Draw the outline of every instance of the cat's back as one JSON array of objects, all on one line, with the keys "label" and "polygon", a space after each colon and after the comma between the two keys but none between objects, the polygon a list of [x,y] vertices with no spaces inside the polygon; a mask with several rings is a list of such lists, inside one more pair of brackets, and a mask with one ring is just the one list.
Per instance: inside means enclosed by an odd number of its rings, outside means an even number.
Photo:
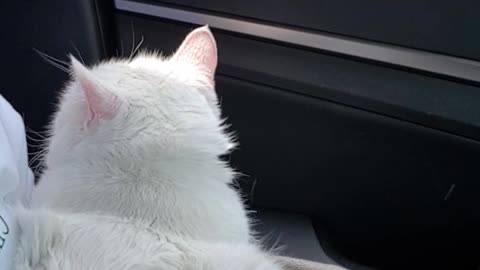
[{"label": "cat's back", "polygon": [[165,237],[149,233],[145,228],[115,217],[78,214],[61,214],[43,210],[18,210],[20,233],[20,240],[15,263],[17,270],[44,269],[54,270],[87,269],[142,269],[135,266],[154,265],[164,269],[180,269],[183,253]]},{"label": "cat's back", "polygon": [[43,210],[29,210],[19,209],[17,213],[19,218],[20,234],[15,263],[15,270],[34,270],[41,269],[58,270],[89,269],[93,270],[108,269],[192,269],[218,270],[232,269],[245,270],[249,269],[272,270],[279,269],[268,256],[253,245],[185,240],[166,234],[144,225],[131,220],[108,216],[77,214],[61,214]]},{"label": "cat's back", "polygon": [[[202,174],[188,174],[188,166],[185,172],[177,173],[170,178],[165,178],[157,169],[149,168],[150,174],[137,178],[130,175],[108,174],[107,170],[101,167],[93,168],[81,168],[77,167],[72,171],[71,167],[61,168],[46,171],[33,194],[33,205],[37,208],[45,208],[71,213],[97,213],[132,219],[164,232],[180,237],[198,240],[221,241],[240,243],[247,243],[252,240],[249,221],[242,201],[236,191],[225,183],[221,181],[222,175],[216,175],[215,169],[207,170]],[[85,175],[85,171],[91,172],[96,170],[100,173]]]}]

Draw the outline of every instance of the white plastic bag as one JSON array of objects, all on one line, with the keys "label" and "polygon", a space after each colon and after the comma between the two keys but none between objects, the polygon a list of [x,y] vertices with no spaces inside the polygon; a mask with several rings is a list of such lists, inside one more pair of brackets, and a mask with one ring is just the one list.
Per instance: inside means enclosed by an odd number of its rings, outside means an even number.
[{"label": "white plastic bag", "polygon": [[17,223],[15,217],[12,207],[20,204],[26,207],[30,207],[31,194],[34,184],[34,179],[33,174],[28,165],[28,161],[26,139],[24,125],[21,117],[4,98],[0,94],[0,270],[8,270],[12,269],[18,235]]}]

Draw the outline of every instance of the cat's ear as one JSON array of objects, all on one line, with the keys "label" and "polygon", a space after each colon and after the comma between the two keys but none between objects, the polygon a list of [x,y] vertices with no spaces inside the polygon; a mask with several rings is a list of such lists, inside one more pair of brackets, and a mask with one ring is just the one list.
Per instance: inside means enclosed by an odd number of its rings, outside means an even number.
[{"label": "cat's ear", "polygon": [[177,50],[172,59],[179,61],[185,61],[199,66],[200,69],[213,85],[215,72],[217,65],[217,48],[215,40],[208,26],[207,25],[197,28],[187,35],[185,39]]},{"label": "cat's ear", "polygon": [[94,74],[74,57],[70,54],[71,66],[71,74],[85,96],[87,111],[86,119],[85,123],[87,127],[99,122],[99,120],[107,120],[113,117],[117,107],[118,100],[116,96],[99,83]]}]

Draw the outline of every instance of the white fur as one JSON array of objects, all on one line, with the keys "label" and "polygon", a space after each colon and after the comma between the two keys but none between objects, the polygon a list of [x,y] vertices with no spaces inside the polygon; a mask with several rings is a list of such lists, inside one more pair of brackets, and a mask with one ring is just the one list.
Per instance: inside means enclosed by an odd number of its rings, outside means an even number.
[{"label": "white fur", "polygon": [[[256,245],[249,228],[249,222],[240,196],[230,185],[234,176],[232,169],[217,157],[229,151],[233,144],[223,129],[212,80],[216,62],[216,46],[208,28],[194,30],[187,38],[189,43],[180,48],[189,55],[198,56],[198,52],[187,52],[191,43],[192,50],[202,46],[202,53],[214,53],[215,57],[199,57],[209,61],[179,61],[178,54],[167,60],[153,54],[143,54],[130,61],[114,60],[97,65],[89,70],[72,58],[72,81],[66,88],[52,123],[48,151],[45,161],[46,168],[33,195],[34,211],[19,211],[21,218],[22,241],[17,258],[17,269],[258,269],[280,269]],[[200,39],[204,44],[211,37],[212,44],[206,47],[195,43],[194,33],[209,32]]]},{"label": "white fur", "polygon": [[153,229],[142,223],[111,216],[103,216],[91,214],[56,214],[49,211],[39,210],[35,211],[19,210],[20,236],[16,262],[16,270],[104,270],[108,269],[123,270],[143,270],[147,269],[166,270],[270,270],[280,269],[274,263],[273,259],[259,250],[256,246],[249,244],[199,241],[172,236]]}]

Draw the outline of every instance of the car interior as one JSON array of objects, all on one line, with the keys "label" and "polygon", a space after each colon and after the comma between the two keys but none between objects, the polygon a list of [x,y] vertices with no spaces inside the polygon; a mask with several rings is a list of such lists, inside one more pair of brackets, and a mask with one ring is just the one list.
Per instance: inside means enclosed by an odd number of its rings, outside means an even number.
[{"label": "car interior", "polygon": [[[171,54],[187,33],[197,26],[208,24],[218,44],[219,64],[215,80],[223,114],[239,142],[239,148],[225,157],[241,175],[237,180],[249,209],[255,212],[255,227],[267,247],[276,248],[283,255],[355,269],[480,269],[480,38],[479,1],[431,1],[273,0],[242,1],[238,0],[41,0],[2,1],[0,5],[2,64],[0,93],[22,114],[28,130],[42,132],[51,117],[58,94],[69,77],[49,62],[68,61],[68,55],[73,54],[90,65],[112,57],[128,58],[142,51],[159,50],[165,55]],[[38,151],[33,140],[29,152]]]}]

